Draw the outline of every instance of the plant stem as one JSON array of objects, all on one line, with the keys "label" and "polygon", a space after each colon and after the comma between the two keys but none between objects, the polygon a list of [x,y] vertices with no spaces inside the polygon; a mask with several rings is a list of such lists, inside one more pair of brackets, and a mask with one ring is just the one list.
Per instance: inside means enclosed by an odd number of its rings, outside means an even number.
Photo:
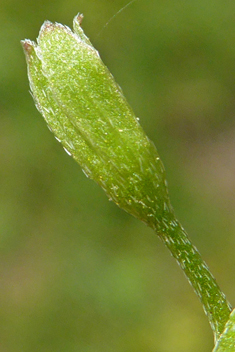
[{"label": "plant stem", "polygon": [[209,320],[209,322],[214,333],[215,340],[217,340],[223,331],[232,309],[224,294],[220,289],[209,269],[206,263],[202,259],[200,254],[195,246],[190,241],[187,234],[181,225],[174,217],[175,216],[171,214],[170,218],[164,220],[163,224],[157,231],[158,234],[177,261],[180,266],[183,270],[190,283],[193,287],[201,302],[204,310]]}]

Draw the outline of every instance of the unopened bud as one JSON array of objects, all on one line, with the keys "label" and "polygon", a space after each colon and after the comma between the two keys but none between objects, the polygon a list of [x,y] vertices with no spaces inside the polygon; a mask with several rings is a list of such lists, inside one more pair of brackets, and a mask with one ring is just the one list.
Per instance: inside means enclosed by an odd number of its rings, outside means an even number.
[{"label": "unopened bud", "polygon": [[67,27],[57,23],[45,22],[41,28],[37,43],[27,40],[22,41],[27,61],[30,86],[36,105],[50,128],[66,150],[81,166],[86,175],[97,182],[105,191],[109,198],[122,208],[152,227],[157,228],[171,210],[166,185],[164,168],[155,147],[144,132],[127,102],[120,88],[94,48],[80,26],[82,15],[80,14],[74,18],[74,33]]}]

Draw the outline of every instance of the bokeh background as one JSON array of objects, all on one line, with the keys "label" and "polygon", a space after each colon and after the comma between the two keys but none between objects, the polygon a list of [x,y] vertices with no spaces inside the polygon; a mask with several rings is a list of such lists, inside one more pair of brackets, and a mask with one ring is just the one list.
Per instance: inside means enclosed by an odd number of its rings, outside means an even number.
[{"label": "bokeh background", "polygon": [[46,0],[0,0],[0,266],[0,352],[172,352],[205,352],[213,350],[213,338],[209,325],[199,302],[181,271],[164,246],[150,229],[115,206],[97,185],[85,177],[80,168],[64,151],[47,128],[45,123],[35,108],[29,92],[25,61],[19,40],[26,38],[36,39],[41,24],[46,19],[71,26],[73,17],[80,11],[85,15],[83,27],[123,90],[147,134],[155,143],[166,167],[171,199],[177,215],[210,267],[218,282],[230,301],[235,305],[235,75],[235,2],[218,0],[138,0],[117,15],[106,25],[110,18],[127,4],[127,0]]}]

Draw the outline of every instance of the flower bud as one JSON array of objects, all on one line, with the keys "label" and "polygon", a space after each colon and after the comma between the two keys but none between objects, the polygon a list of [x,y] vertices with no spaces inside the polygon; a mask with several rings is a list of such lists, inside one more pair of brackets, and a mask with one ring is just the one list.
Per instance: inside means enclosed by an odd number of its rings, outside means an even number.
[{"label": "flower bud", "polygon": [[82,15],[78,14],[74,20],[74,33],[67,27],[57,23],[45,22],[40,31],[37,44],[29,40],[21,41],[26,55],[30,86],[37,108],[43,116],[51,130],[62,144],[64,148],[81,166],[86,175],[97,182],[105,191],[109,198],[122,208],[152,227],[157,228],[167,214],[171,212],[166,185],[164,168],[155,147],[145,134],[117,84],[109,71],[100,58],[99,54],[92,45],[80,26]]}]

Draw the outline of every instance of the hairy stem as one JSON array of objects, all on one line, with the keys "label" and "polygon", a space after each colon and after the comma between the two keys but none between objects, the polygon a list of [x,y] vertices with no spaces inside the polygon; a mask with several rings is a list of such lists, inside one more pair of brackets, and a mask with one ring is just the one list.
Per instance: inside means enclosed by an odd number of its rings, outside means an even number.
[{"label": "hairy stem", "polygon": [[158,234],[177,261],[180,266],[183,270],[190,283],[193,287],[201,302],[204,310],[209,320],[209,322],[214,333],[215,340],[217,340],[223,331],[232,309],[224,294],[220,289],[209,269],[206,263],[202,259],[200,254],[196,248],[189,239],[187,233],[176,219],[172,217],[169,221],[164,221],[164,225],[157,232]]}]

